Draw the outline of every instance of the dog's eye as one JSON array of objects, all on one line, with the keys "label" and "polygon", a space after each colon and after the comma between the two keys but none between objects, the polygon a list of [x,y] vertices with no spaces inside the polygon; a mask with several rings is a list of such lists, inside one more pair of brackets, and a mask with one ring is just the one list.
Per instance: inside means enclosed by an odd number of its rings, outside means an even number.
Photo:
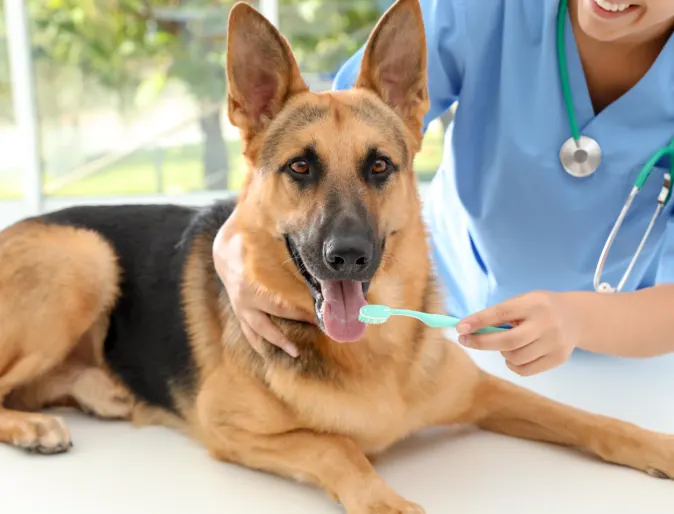
[{"label": "dog's eye", "polygon": [[302,175],[309,172],[309,165],[307,161],[303,159],[299,159],[290,163],[289,167],[294,173]]},{"label": "dog's eye", "polygon": [[371,167],[371,169],[372,173],[377,174],[385,173],[389,168],[389,164],[385,159],[381,158],[379,158],[374,161]]}]

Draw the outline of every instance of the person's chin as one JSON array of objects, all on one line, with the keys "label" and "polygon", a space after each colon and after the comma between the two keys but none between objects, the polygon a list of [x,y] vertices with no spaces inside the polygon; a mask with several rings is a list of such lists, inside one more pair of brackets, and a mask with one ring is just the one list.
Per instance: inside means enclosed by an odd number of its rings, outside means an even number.
[{"label": "person's chin", "polygon": [[578,0],[578,22],[582,31],[589,37],[598,41],[607,42],[615,41],[627,38],[632,33],[634,22],[638,19],[640,6],[635,6],[631,7],[625,12],[608,13],[598,6],[596,0]]}]

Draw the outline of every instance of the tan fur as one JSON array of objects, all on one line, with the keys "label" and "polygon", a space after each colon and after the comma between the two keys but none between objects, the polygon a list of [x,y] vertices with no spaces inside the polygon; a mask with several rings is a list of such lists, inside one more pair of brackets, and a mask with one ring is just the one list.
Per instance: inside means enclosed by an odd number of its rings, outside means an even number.
[{"label": "tan fur", "polygon": [[[424,509],[399,496],[378,475],[368,459],[420,428],[467,423],[506,435],[581,448],[609,462],[628,466],[662,477],[674,477],[674,438],[619,421],[565,406],[482,372],[459,346],[446,339],[443,332],[402,317],[368,327],[365,337],[355,344],[336,344],[316,327],[287,320],[274,320],[301,352],[296,360],[269,346],[264,356],[257,355],[245,340],[224,294],[220,294],[210,254],[212,242],[200,235],[194,242],[183,273],[182,300],[191,348],[198,370],[196,393],[174,387],[173,392],[181,417],[133,400],[101,363],[101,342],[120,279],[112,250],[92,232],[27,222],[0,233],[0,319],[8,323],[0,334],[0,397],[9,406],[34,411],[45,405],[70,402],[100,415],[131,418],[135,424],[166,424],[200,440],[215,458],[316,484],[344,505],[348,514],[419,514]],[[356,88],[345,92],[309,93],[286,42],[265,19],[245,3],[233,7],[228,34],[229,115],[241,131],[249,174],[233,219],[244,238],[246,275],[266,294],[286,304],[313,313],[312,299],[279,234],[303,227],[313,217],[324,215],[330,195],[362,201],[387,239],[385,253],[368,294],[369,302],[442,313],[442,301],[435,287],[412,164],[421,141],[421,122],[428,106],[425,79],[425,45],[418,0],[399,0],[386,14],[371,36]],[[0,440],[45,452],[63,451],[71,442],[66,427],[55,418],[31,412],[0,410]],[[327,166],[321,186],[302,192],[275,168],[311,143]],[[356,173],[363,154],[376,145],[401,167],[383,188],[367,187]]]},{"label": "tan fur", "polygon": [[102,355],[102,345],[107,327],[107,315],[118,295],[118,269],[114,254],[105,241],[92,232],[66,227],[55,227],[27,221],[15,225],[0,233],[0,286],[0,317],[3,321],[0,333],[0,400],[5,399],[0,410],[0,440],[45,453],[61,451],[70,445],[70,437],[61,420],[40,414],[26,414],[20,410],[36,410],[45,406],[73,403],[84,409],[105,417],[127,417],[130,411],[130,396],[105,370]]},{"label": "tan fur", "polygon": [[[278,323],[292,341],[299,343],[301,365],[270,350],[265,362],[256,364],[232,317],[225,317],[226,335],[223,361],[204,383],[197,402],[203,441],[218,458],[317,484],[340,501],[350,514],[420,513],[422,508],[405,500],[387,487],[366,458],[423,427],[466,423],[508,435],[582,448],[607,461],[643,470],[656,476],[674,476],[674,438],[565,406],[482,372],[459,346],[446,339],[440,330],[421,329],[416,321],[394,317],[383,325],[369,327],[364,339],[354,344],[336,344],[316,329],[301,330],[312,338],[309,346],[288,323]],[[275,52],[287,52],[280,66],[265,66],[265,74],[275,86],[269,120],[238,109],[230,118],[241,130],[250,173],[236,213],[236,223],[244,236],[247,276],[278,301],[312,312],[312,300],[294,264],[289,261],[279,234],[307,223],[309,216],[320,216],[330,190],[360,198],[391,238],[368,296],[369,302],[442,313],[440,297],[435,290],[412,164],[421,139],[421,122],[428,106],[425,79],[425,42],[417,0],[399,0],[385,15],[371,36],[356,87],[349,91],[314,94],[306,89],[285,43],[276,45]],[[251,7],[237,4],[232,14],[229,39],[230,103],[244,104],[245,90],[255,103],[256,73],[235,74],[245,58],[283,39]],[[270,163],[283,163],[310,142],[329,168],[321,186],[309,194],[299,194],[285,175],[276,173]],[[363,187],[355,173],[359,157],[374,145],[401,162],[403,169],[384,193]],[[325,113],[317,120],[295,129],[292,122],[299,110]],[[395,133],[404,133],[407,161],[395,139]],[[227,390],[242,391],[233,398],[218,393]],[[251,34],[255,26],[255,36],[239,39],[239,34]],[[285,97],[282,109],[275,101]]]}]

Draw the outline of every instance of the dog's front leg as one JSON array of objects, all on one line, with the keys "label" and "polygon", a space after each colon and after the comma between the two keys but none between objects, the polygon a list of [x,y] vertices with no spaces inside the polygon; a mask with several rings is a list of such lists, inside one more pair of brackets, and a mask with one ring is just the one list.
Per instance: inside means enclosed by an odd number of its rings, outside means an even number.
[{"label": "dog's front leg", "polygon": [[424,514],[423,508],[407,501],[390,488],[376,472],[362,450],[353,439],[343,436],[312,431],[299,422],[293,412],[254,377],[241,371],[243,367],[230,360],[223,369],[210,375],[197,398],[195,417],[197,434],[215,458],[319,486],[344,506],[348,514]]},{"label": "dog's front leg", "polygon": [[292,478],[297,481],[311,483],[321,487],[344,506],[348,514],[424,514],[423,508],[405,500],[391,489],[377,473],[361,450],[351,439],[341,436],[314,433],[308,430],[300,430],[273,435],[252,433],[233,427],[221,427],[212,431],[207,441],[211,454],[218,459]]},{"label": "dog's front leg", "polygon": [[510,382],[482,372],[471,373],[470,387],[466,388],[460,398],[453,397],[450,402],[440,398],[435,404],[435,424],[472,424],[482,429],[519,438],[541,441],[581,449],[609,462],[637,469],[659,478],[674,478],[674,436],[651,431],[617,419],[584,411],[549,399]]},{"label": "dog's front leg", "polygon": [[545,441],[579,448],[594,454],[605,461],[637,469],[659,478],[674,478],[674,437],[642,428],[636,425],[606,416],[594,414],[553,401],[509,382],[490,376],[485,376],[478,386],[472,413],[475,424],[484,429],[517,437]]}]

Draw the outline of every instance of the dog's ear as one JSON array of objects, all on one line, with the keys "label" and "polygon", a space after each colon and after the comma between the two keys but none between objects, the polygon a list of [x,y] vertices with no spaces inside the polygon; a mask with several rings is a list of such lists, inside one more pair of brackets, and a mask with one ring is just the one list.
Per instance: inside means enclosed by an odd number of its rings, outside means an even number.
[{"label": "dog's ear", "polygon": [[417,137],[422,138],[423,119],[429,107],[427,84],[427,53],[423,19],[418,0],[398,0],[382,17],[371,34],[365,48],[358,77],[353,86],[370,89],[399,114]]},{"label": "dog's ear", "polygon": [[287,100],[295,94],[309,90],[301,76],[298,67],[289,45],[275,27],[261,14],[247,3],[239,2],[231,9],[228,22],[227,49],[228,111],[231,123],[251,136],[265,129],[270,121],[278,114]]}]

